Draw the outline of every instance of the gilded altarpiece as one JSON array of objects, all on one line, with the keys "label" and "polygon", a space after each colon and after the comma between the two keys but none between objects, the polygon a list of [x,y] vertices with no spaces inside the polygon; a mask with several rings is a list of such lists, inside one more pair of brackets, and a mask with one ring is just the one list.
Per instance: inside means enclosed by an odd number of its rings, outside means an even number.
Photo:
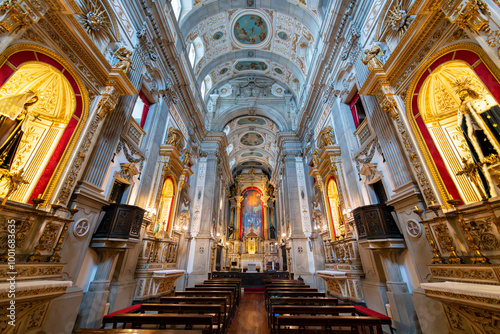
[{"label": "gilded altarpiece", "polygon": [[189,186],[186,180],[193,173],[190,167],[190,160],[188,150],[183,150],[184,156],[180,153],[178,147],[182,147],[183,141],[182,133],[175,129],[170,129],[167,141],[160,149],[160,155],[153,189],[149,203],[148,212],[145,217],[147,223],[144,229],[140,252],[135,274],[137,284],[134,299],[138,301],[159,297],[171,293],[174,289],[176,280],[184,274],[184,270],[177,270],[177,257],[179,244],[189,226],[189,216],[186,217],[185,213],[177,213],[182,189]]}]

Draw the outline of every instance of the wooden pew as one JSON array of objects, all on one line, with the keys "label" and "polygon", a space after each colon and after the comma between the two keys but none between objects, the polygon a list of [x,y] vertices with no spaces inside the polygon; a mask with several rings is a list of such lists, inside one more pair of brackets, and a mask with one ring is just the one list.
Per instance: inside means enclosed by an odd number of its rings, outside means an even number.
[{"label": "wooden pew", "polygon": [[208,330],[195,330],[173,329],[161,329],[163,330],[155,329],[100,329],[86,328],[77,329],[74,333],[79,334],[204,334],[208,333]]},{"label": "wooden pew", "polygon": [[232,297],[233,295],[231,291],[225,291],[213,290],[209,291],[199,290],[192,291],[176,291],[173,296],[192,297],[225,297],[228,306],[229,320],[230,322],[235,313],[235,306],[232,302]]},{"label": "wooden pew", "polygon": [[240,295],[241,291],[239,288],[237,283],[223,283],[213,282],[215,283],[210,283],[196,284],[195,287],[207,287],[210,289],[217,289],[218,287],[227,288],[234,288],[234,290],[236,294],[236,303],[239,304],[241,299]]},{"label": "wooden pew", "polygon": [[270,305],[270,325],[272,333],[276,333],[277,329],[277,316],[282,315],[325,315],[336,316],[348,314],[352,316],[356,315],[356,310],[354,306],[336,306],[314,305]]},{"label": "wooden pew", "polygon": [[[321,305],[334,306],[338,305],[338,299],[336,298],[323,297],[313,298],[289,297],[271,297],[269,300],[269,306],[276,305]],[[272,316],[268,309],[268,319]]]},{"label": "wooden pew", "polygon": [[238,288],[239,294],[241,294],[242,287],[242,283],[241,279],[233,278],[220,278],[218,279],[214,279],[206,280],[202,283],[219,284],[237,284]]},{"label": "wooden pew", "polygon": [[325,297],[325,293],[319,292],[318,293],[317,289],[311,288],[305,288],[305,290],[296,289],[274,290],[270,290],[266,292],[265,297],[265,301],[266,309],[268,309],[269,303],[269,298],[273,296],[278,297]]},{"label": "wooden pew", "polygon": [[206,291],[208,292],[216,290],[217,291],[226,291],[231,292],[232,300],[232,304],[233,304],[235,308],[237,304],[237,292],[235,287],[216,287],[216,288],[209,286],[204,286],[200,287],[187,287],[185,291]]},{"label": "wooden pew", "polygon": [[226,331],[224,324],[224,320],[223,309],[220,304],[164,304],[152,303],[150,304],[142,304],[140,309],[140,313],[151,312],[158,312],[158,314],[170,314],[174,313],[181,314],[204,314],[215,315],[215,320],[217,324],[217,332],[222,333]]},{"label": "wooden pew", "polygon": [[185,314],[118,314],[113,317],[113,328],[117,328],[118,322],[123,324],[122,328],[126,328],[126,324],[131,324],[132,328],[139,329],[143,325],[155,325],[159,326],[159,329],[166,329],[166,325],[176,325],[174,326],[182,325],[186,327],[186,329],[192,329],[192,325],[205,326],[209,334],[213,333],[214,315]]},{"label": "wooden pew", "polygon": [[[319,327],[323,333],[364,333],[383,334],[381,324],[379,318],[370,317],[348,316],[277,316],[277,333],[280,334],[305,333],[308,327],[315,327],[316,331],[314,332],[318,333],[317,328]],[[346,331],[337,327],[350,327],[350,330]],[[297,328],[286,328],[284,328],[292,326]]]},{"label": "wooden pew", "polygon": [[228,309],[227,297],[191,297],[177,296],[175,297],[160,297],[160,303],[169,304],[177,304],[181,305],[186,304],[209,304],[220,305],[223,311],[224,327],[227,331],[228,325],[229,327],[230,315]]}]

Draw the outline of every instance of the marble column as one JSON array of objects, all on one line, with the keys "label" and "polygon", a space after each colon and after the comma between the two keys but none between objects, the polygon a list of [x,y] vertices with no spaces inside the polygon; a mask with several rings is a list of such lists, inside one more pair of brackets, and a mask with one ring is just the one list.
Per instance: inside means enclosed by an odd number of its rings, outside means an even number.
[{"label": "marble column", "polygon": [[268,201],[270,197],[268,196],[262,196],[261,198],[264,209],[264,220],[263,225],[264,223],[263,230],[263,238],[264,240],[268,240],[269,238],[269,212]]}]

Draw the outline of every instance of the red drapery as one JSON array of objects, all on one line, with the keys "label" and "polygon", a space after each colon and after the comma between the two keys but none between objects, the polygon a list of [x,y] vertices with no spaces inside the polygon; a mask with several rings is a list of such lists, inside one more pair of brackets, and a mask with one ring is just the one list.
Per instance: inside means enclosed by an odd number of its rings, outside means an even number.
[{"label": "red drapery", "polygon": [[350,107],[353,118],[356,128],[358,128],[360,124],[360,122],[358,112],[356,106],[357,105],[355,105],[359,98],[359,94],[357,92],[356,94],[353,98],[350,103]]},{"label": "red drapery", "polygon": [[140,123],[141,128],[144,128],[145,122],[147,118],[148,112],[150,107],[150,103],[147,99],[144,93],[141,91],[139,95],[139,96],[141,100],[144,104],[143,111]]}]

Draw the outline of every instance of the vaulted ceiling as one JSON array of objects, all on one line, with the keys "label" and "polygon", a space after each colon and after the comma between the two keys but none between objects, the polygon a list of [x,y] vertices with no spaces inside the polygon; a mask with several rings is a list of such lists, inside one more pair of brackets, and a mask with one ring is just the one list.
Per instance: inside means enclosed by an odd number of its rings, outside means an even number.
[{"label": "vaulted ceiling", "polygon": [[270,172],[274,166],[276,157],[276,135],[278,131],[292,131],[296,129],[300,111],[297,108],[297,102],[308,77],[312,58],[320,30],[323,17],[321,0],[233,0],[227,1],[177,0],[178,5],[180,30],[184,37],[194,72],[208,110],[206,122],[207,130],[226,131],[230,145],[228,149],[228,157],[233,171],[252,164]]}]

